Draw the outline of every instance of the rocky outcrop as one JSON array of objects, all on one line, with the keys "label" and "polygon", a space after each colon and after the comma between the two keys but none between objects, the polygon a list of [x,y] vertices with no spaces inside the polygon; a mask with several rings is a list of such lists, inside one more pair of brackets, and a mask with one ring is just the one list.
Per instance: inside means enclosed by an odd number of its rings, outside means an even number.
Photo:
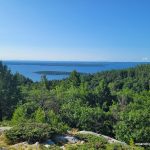
[{"label": "rocky outcrop", "polygon": [[0,127],[0,136],[4,131],[9,130],[13,127]]},{"label": "rocky outcrop", "polygon": [[108,136],[102,135],[103,134],[98,134],[94,132],[88,131],[80,131],[77,133],[84,134],[90,134],[95,136],[99,136],[97,137],[101,136],[107,140],[109,144],[110,143],[114,143],[127,144],[124,142],[122,142]]},{"label": "rocky outcrop", "polygon": [[56,145],[55,144],[51,139],[49,139],[42,144],[47,148],[48,148],[52,145]]},{"label": "rocky outcrop", "polygon": [[54,141],[57,143],[69,143],[74,144],[80,141],[76,138],[76,137],[68,135],[62,135],[60,136],[55,136]]},{"label": "rocky outcrop", "polygon": [[9,147],[11,149],[17,149],[15,150],[22,149],[34,149],[32,150],[36,149],[39,149],[40,144],[39,143],[39,142],[34,143],[36,144],[29,144],[26,142],[21,142],[23,143],[18,143]]},{"label": "rocky outcrop", "polygon": [[[59,144],[58,143],[62,145],[62,149],[65,149],[63,148],[65,144],[81,144],[85,143],[85,141],[81,141],[74,135],[79,134],[90,134],[98,137],[102,137],[106,139],[110,144],[113,143],[118,143],[122,145],[126,145],[126,143],[122,142],[108,136],[107,136],[93,132],[89,131],[79,131],[74,134],[75,133],[71,133],[71,131],[68,131],[68,134],[64,135],[57,135],[52,138],[53,139],[47,139],[44,143],[40,143],[44,146],[48,148],[51,146],[55,146],[55,144]],[[26,142],[21,142],[23,143],[19,143],[12,146],[12,148],[16,148],[16,149],[20,147],[28,147],[32,149],[33,148],[35,148],[39,147],[39,143],[37,141],[35,144],[31,145]],[[0,133],[1,135],[4,131],[9,130],[13,127],[0,127]]]}]

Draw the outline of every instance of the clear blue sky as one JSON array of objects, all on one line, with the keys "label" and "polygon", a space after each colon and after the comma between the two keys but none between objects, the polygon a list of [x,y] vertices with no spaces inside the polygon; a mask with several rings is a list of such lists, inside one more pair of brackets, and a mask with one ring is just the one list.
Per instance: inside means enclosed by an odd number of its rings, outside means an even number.
[{"label": "clear blue sky", "polygon": [[0,59],[4,60],[8,59],[23,60],[21,59],[36,60],[62,60],[97,61],[150,61],[150,0],[0,0]]}]

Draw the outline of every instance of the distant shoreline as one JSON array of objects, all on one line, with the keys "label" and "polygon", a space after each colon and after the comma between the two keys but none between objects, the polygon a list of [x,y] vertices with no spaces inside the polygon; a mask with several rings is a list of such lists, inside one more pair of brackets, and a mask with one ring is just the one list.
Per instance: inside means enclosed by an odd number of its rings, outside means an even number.
[{"label": "distant shoreline", "polygon": [[86,67],[94,67],[94,66],[96,67],[105,65],[104,62],[65,62],[61,61],[63,62],[59,61],[58,62],[56,61],[4,61],[5,64],[10,65],[31,65],[46,66],[67,66],[71,67],[74,66],[72,67],[76,66],[83,67],[81,66]]},{"label": "distant shoreline", "polygon": [[59,66],[74,67],[101,67],[106,65],[110,63],[115,63],[113,64],[120,63],[127,63],[125,64],[130,63],[140,64],[144,64],[148,63],[149,64],[150,62],[92,62],[88,61],[90,62],[82,61],[4,61],[3,60],[4,64],[9,65],[27,65],[42,66]]},{"label": "distant shoreline", "polygon": [[[36,71],[38,72],[34,72],[34,73],[42,75],[70,75],[71,73],[72,72],[60,71]],[[78,73],[82,74],[86,74],[88,73],[83,73],[79,72]]]}]

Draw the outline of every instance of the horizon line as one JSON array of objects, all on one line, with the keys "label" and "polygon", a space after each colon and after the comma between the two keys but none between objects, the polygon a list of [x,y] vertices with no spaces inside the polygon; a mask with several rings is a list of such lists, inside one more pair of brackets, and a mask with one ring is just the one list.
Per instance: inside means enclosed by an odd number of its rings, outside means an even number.
[{"label": "horizon line", "polygon": [[5,60],[5,62],[8,61],[17,61],[15,62],[23,61],[27,61],[25,62],[29,61],[36,62],[38,61],[43,62],[113,62],[111,63],[116,62],[136,62],[134,63],[138,62],[145,63],[150,63],[150,61],[119,61],[115,60],[117,61],[109,60],[95,60],[97,61],[93,60],[88,60],[90,61],[84,60],[38,60],[40,59],[34,60],[35,59],[32,60],[28,59],[30,60],[26,59],[8,59],[2,60],[4,59],[1,60],[0,58],[0,61],[4,62]]}]

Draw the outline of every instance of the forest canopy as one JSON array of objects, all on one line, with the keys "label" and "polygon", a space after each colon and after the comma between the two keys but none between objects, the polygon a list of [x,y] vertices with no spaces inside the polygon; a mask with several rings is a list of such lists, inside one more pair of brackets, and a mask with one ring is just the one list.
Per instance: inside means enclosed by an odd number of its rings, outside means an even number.
[{"label": "forest canopy", "polygon": [[73,71],[67,79],[48,81],[46,76],[42,76],[40,82],[34,82],[18,73],[14,74],[1,62],[0,65],[0,122],[8,121],[13,125],[17,125],[23,122],[30,123],[44,123],[56,128],[58,133],[62,133],[69,129],[74,128],[81,130],[88,130],[114,137],[122,141],[129,143],[132,138],[134,142],[143,142],[145,143],[150,141],[150,102],[150,65],[140,65],[136,67],[122,70],[116,70],[101,72],[89,75],[81,74],[75,71]]}]

